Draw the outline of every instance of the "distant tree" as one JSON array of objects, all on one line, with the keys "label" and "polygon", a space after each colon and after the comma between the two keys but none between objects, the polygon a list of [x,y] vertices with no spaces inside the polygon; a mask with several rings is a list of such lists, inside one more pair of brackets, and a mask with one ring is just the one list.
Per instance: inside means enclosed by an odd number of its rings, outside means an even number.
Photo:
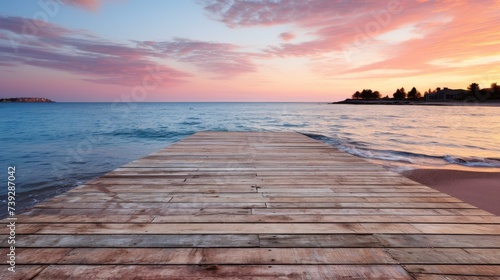
[{"label": "distant tree", "polygon": [[480,88],[479,93],[476,97],[480,100],[478,101],[484,101],[489,100],[492,94],[492,89],[490,88],[484,88],[486,89],[481,89]]},{"label": "distant tree", "polygon": [[358,91],[356,91],[352,96],[353,99],[360,99],[361,97],[361,93]]},{"label": "distant tree", "polygon": [[496,92],[500,90],[500,86],[498,86],[496,82],[494,83],[492,83],[490,89],[491,87],[492,91]]},{"label": "distant tree", "polygon": [[497,85],[497,83],[492,83],[490,89],[491,87],[491,92],[492,98],[496,99],[500,99],[500,86]]},{"label": "distant tree", "polygon": [[361,92],[361,98],[364,99],[369,99],[369,95],[371,94],[371,90],[363,89]]},{"label": "distant tree", "polygon": [[[468,87],[464,99],[467,102],[474,102],[483,101],[489,98],[489,92],[481,91],[480,87],[478,83],[471,83]],[[485,94],[484,96],[481,94]]]},{"label": "distant tree", "polygon": [[381,99],[390,99],[388,95],[386,95],[386,96]]},{"label": "distant tree", "polygon": [[421,94],[414,86],[409,93],[408,91],[408,99],[412,99],[415,100],[420,98],[421,96]]},{"label": "distant tree", "polygon": [[442,88],[438,87],[435,89],[435,93],[441,91],[441,89]]},{"label": "distant tree", "polygon": [[393,98],[396,99],[401,99],[401,93],[399,87],[393,95]]},{"label": "distant tree", "polygon": [[479,94],[480,88],[479,84],[475,83],[471,83],[468,87],[469,94],[474,95]]},{"label": "distant tree", "polygon": [[[380,92],[371,90],[372,89],[362,89],[364,90],[359,93],[359,97],[357,98],[366,99],[380,99],[381,97],[381,96]],[[358,93],[357,91],[354,95],[353,93],[353,99],[356,94],[357,97],[357,93]]]},{"label": "distant tree", "polygon": [[403,100],[406,98],[406,91],[405,93],[404,88],[400,88],[402,89],[397,89],[395,93],[393,95],[394,99]]}]

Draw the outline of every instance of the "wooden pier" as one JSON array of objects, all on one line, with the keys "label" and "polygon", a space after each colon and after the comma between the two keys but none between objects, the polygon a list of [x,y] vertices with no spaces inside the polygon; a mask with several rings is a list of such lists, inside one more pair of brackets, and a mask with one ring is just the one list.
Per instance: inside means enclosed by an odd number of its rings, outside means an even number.
[{"label": "wooden pier", "polygon": [[16,218],[16,273],[9,272],[7,262],[9,229],[4,225],[0,231],[2,264],[0,279],[204,279],[488,279],[500,277],[500,218],[452,197],[300,134],[283,132],[201,132],[42,203]]}]

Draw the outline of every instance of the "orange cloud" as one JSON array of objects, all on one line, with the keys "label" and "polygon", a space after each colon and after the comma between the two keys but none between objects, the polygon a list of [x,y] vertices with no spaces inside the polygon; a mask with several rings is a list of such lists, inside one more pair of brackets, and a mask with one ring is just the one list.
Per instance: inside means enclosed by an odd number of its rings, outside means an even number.
[{"label": "orange cloud", "polygon": [[[374,73],[379,77],[384,77],[383,70],[388,70],[385,77],[414,77],[428,73],[441,73],[449,75],[464,75],[463,71],[469,71],[467,77],[487,69],[491,72],[499,71],[498,61],[500,46],[498,27],[500,23],[500,0],[483,0],[479,1],[467,0],[460,1],[450,0],[393,0],[381,1],[377,0],[351,1],[314,0],[307,1],[297,0],[228,1],[220,0],[205,0],[205,8],[212,17],[230,27],[249,27],[279,25],[293,26],[304,33],[310,34],[311,39],[298,42],[291,42],[287,40],[282,44],[271,46],[264,51],[270,55],[283,58],[303,57],[309,59],[307,66],[325,76],[332,78],[341,76],[344,80],[350,77],[368,77]],[[279,35],[283,40],[290,37]]]}]

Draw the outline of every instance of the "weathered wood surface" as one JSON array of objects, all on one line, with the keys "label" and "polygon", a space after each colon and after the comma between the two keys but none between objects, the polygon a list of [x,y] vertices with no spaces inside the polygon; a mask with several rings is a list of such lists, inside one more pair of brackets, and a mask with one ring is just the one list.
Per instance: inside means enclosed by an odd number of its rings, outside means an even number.
[{"label": "weathered wood surface", "polygon": [[[500,277],[500,217],[494,215],[358,158],[338,151],[320,142],[296,133],[276,132],[201,132],[148,156],[130,163],[70,191],[39,204],[18,217],[16,232],[16,273],[8,272],[4,261],[1,267],[0,279],[222,279],[487,279]],[[0,256],[8,253],[7,226],[0,227]]]}]

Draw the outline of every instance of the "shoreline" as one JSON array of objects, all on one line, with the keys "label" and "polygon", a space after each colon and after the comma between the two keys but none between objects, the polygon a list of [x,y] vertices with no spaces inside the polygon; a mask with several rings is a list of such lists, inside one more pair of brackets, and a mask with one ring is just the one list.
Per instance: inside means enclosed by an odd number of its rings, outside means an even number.
[{"label": "shoreline", "polygon": [[343,101],[331,102],[327,104],[334,105],[384,105],[407,106],[472,106],[495,107],[500,107],[500,101],[478,102],[455,102],[451,101],[447,102],[435,102],[408,100],[355,100],[349,99]]},{"label": "shoreline", "polygon": [[500,196],[500,172],[485,172],[467,171],[444,169],[416,169],[399,172],[400,174],[410,179],[428,186],[434,189],[452,196],[472,205],[496,215],[500,215],[500,205],[497,200]]}]

